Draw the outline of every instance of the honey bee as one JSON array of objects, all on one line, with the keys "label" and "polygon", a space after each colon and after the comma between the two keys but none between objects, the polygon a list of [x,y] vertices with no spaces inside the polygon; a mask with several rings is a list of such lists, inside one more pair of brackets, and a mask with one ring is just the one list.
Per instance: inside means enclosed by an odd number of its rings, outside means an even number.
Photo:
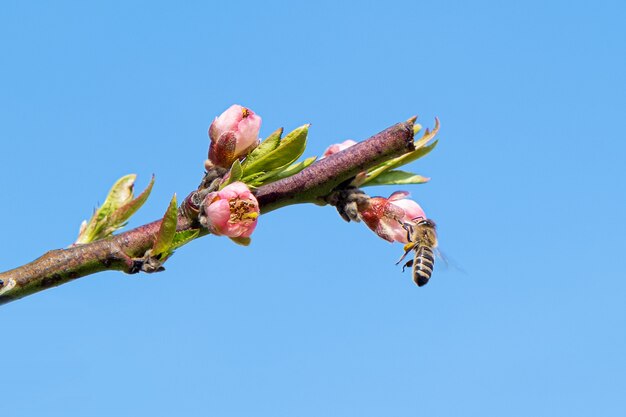
[{"label": "honey bee", "polygon": [[414,251],[414,258],[405,263],[403,267],[403,273],[406,267],[412,267],[412,274],[414,282],[420,287],[427,284],[432,274],[434,266],[435,252],[437,245],[436,225],[433,220],[421,218],[413,219],[413,222],[406,222],[401,225],[407,232],[407,238],[408,242],[404,247],[405,252],[396,265],[403,261],[410,251]]}]

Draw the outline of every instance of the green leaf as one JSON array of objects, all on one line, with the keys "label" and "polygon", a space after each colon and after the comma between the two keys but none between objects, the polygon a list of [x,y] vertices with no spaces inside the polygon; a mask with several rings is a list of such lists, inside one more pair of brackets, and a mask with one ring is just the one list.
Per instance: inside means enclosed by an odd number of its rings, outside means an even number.
[{"label": "green leaf", "polygon": [[429,145],[421,147],[410,153],[404,155],[395,159],[391,160],[391,167],[393,168],[408,164],[409,163],[421,158],[431,152],[438,144],[438,139]]},{"label": "green leaf", "polygon": [[265,139],[261,143],[261,144],[252,151],[246,158],[243,165],[245,170],[245,167],[261,157],[274,150],[280,145],[280,140],[283,132],[283,128],[279,128]]},{"label": "green leaf", "polygon": [[173,242],[176,231],[178,215],[178,209],[176,195],[174,194],[163,218],[152,250],[152,255],[156,257],[160,255],[166,254],[169,252]]},{"label": "green leaf", "polygon": [[[415,146],[416,150],[420,149],[422,147],[432,140],[436,135],[438,132],[440,128],[440,124],[439,120],[436,116],[435,119],[435,125],[432,131],[429,131],[429,129],[426,129],[423,136],[418,140],[416,141]],[[420,125],[420,129],[421,131],[421,127]]]},{"label": "green leaf", "polygon": [[269,172],[290,164],[295,161],[301,156],[305,149],[308,130],[308,124],[298,128],[291,132],[281,140],[279,146],[273,150],[262,155],[255,159],[244,163],[244,178],[261,171]]},{"label": "green leaf", "polygon": [[257,177],[253,180],[250,181],[254,186],[258,186],[279,180],[285,178],[289,177],[298,173],[304,169],[312,164],[317,158],[315,155],[314,157],[310,157],[300,162],[292,164],[285,168],[280,168],[271,172],[262,175]]},{"label": "green leaf", "polygon": [[116,230],[124,225],[127,220],[145,203],[149,196],[153,187],[155,179],[154,175],[153,175],[149,184],[143,192],[136,198],[126,203],[122,206],[117,209],[111,216],[111,221],[115,226],[119,225]]},{"label": "green leaf", "polygon": [[103,218],[109,215],[133,198],[133,189],[136,178],[136,174],[129,174],[119,179],[112,187],[105,201],[98,211],[99,218]]},{"label": "green leaf", "polygon": [[393,159],[386,161],[369,171],[368,172],[366,181],[362,184],[363,186],[367,185],[379,176],[385,172],[400,166],[405,165],[424,156],[433,150],[439,141],[434,141],[432,144],[418,148],[414,151]]},{"label": "green leaf", "polygon": [[219,189],[223,189],[226,186],[230,184],[241,180],[243,172],[242,167],[240,162],[237,158],[233,163],[230,170],[228,175],[228,179],[220,185]]},{"label": "green leaf", "polygon": [[243,171],[241,164],[239,160],[235,160],[232,165],[230,171],[230,176],[229,181],[230,183],[239,181],[242,177]]},{"label": "green leaf", "polygon": [[143,204],[147,199],[154,183],[154,175],[149,185],[137,198],[133,200],[133,189],[136,175],[130,174],[121,178],[113,185],[101,207],[97,209],[89,222],[83,222],[76,244],[83,244],[106,238],[118,229],[124,226],[126,222]]},{"label": "green leaf", "polygon": [[295,163],[280,171],[275,175],[271,175],[271,180],[274,181],[294,175],[298,173],[309,166],[316,161],[317,157],[313,156],[308,158],[301,162]]},{"label": "green leaf", "polygon": [[97,209],[90,220],[87,224],[83,223],[76,244],[88,243],[104,237],[103,231],[107,226],[107,217],[127,201],[132,198],[134,183],[136,179],[136,174],[129,174],[117,180],[110,190],[102,206]]},{"label": "green leaf", "polygon": [[259,173],[252,174],[248,176],[241,179],[241,181],[245,183],[248,187],[254,188],[259,186],[263,184],[263,181],[259,181],[259,178],[264,178],[266,174],[265,172],[257,172]]},{"label": "green leaf", "polygon": [[188,243],[196,238],[199,234],[199,229],[191,229],[189,230],[185,230],[175,233],[170,249],[172,251]]},{"label": "green leaf", "polygon": [[394,185],[415,184],[419,184],[427,182],[431,179],[419,175],[404,171],[396,170],[391,171],[386,171],[379,175],[374,179],[365,183],[365,185],[369,186],[378,185]]}]

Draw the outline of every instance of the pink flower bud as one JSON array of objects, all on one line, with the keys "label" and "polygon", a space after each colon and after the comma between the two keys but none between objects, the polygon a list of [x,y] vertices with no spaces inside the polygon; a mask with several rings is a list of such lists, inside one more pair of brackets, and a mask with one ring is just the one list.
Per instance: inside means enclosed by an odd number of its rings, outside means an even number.
[{"label": "pink flower bud", "polygon": [[209,136],[211,140],[211,144],[209,150],[209,159],[215,164],[222,167],[229,168],[236,159],[245,157],[248,153],[258,145],[259,141],[258,136],[261,124],[261,118],[250,110],[239,105],[233,105],[219,116],[215,118],[209,129]]},{"label": "pink flower bud", "polygon": [[388,199],[380,197],[375,197],[371,198],[365,203],[358,207],[359,213],[366,225],[379,236],[384,239],[391,242],[398,241],[396,242],[408,243],[407,232],[403,227],[403,223],[414,221],[418,218],[427,218],[419,204],[412,200],[406,198],[409,194],[406,192],[400,191],[392,194]]},{"label": "pink flower bud", "polygon": [[231,238],[244,237],[249,237],[254,230],[257,224],[257,220],[260,212],[258,202],[247,186],[242,182],[235,182],[218,191],[210,193],[206,196],[203,205],[203,209],[204,219],[200,220],[209,230],[212,234],[219,235],[224,235]]},{"label": "pink flower bud", "polygon": [[323,154],[322,158],[326,157],[344,150],[358,143],[352,140],[349,139],[339,144],[334,144],[328,147]]}]

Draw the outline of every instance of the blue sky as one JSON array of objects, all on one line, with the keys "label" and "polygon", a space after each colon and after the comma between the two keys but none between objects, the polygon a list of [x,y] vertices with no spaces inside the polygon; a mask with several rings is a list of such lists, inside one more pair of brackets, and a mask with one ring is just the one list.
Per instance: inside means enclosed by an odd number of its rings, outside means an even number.
[{"label": "blue sky", "polygon": [[[6,416],[135,416],[140,415],[325,416],[623,416],[626,411],[626,324],[624,156],[626,152],[622,123],[626,107],[626,9],[622,2],[394,2],[301,3],[229,2],[172,4],[155,2],[48,3],[5,1],[0,18],[2,60],[0,84],[0,174],[4,203],[0,207],[0,269],[10,269],[75,240],[78,227],[121,175],[137,172],[140,189],[154,172],[157,182],[149,202],[131,221],[133,227],[161,216],[173,192],[185,196],[199,181],[208,144],[206,130],[213,118],[234,102],[250,107],[263,117],[262,137],[283,125],[288,130],[312,122],[307,155],[320,154],[327,145],[350,138],[360,140],[416,113],[426,127],[438,116],[442,123],[439,148],[410,168],[433,179],[429,184],[405,187],[438,224],[442,249],[459,268],[437,268],[429,285],[418,289],[394,264],[402,250],[379,239],[362,225],[344,223],[330,207],[294,206],[262,216],[250,248],[237,247],[224,238],[206,237],[178,251],[162,274],[130,276],[110,272],[97,275],[0,307],[2,326],[1,408]],[[367,189],[373,195],[389,195],[395,188]]]}]

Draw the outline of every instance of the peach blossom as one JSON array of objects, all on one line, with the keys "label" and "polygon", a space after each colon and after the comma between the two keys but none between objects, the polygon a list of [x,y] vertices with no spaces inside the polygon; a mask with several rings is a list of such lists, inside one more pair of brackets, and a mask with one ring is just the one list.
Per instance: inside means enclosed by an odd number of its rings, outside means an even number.
[{"label": "peach blossom", "polygon": [[257,224],[257,220],[260,212],[258,202],[247,186],[242,182],[235,182],[230,184],[220,191],[209,193],[205,198],[203,206],[205,218],[203,223],[213,235],[223,235],[234,238],[239,237],[249,237],[254,230]]},{"label": "peach blossom", "polygon": [[425,213],[418,203],[407,198],[409,194],[403,191],[399,191],[392,194],[389,198],[377,197],[370,198],[368,202],[359,207],[359,214],[368,227],[380,237],[391,242],[397,241],[403,243],[408,243],[407,233],[402,224],[409,222],[413,222],[421,218],[426,218]]}]

